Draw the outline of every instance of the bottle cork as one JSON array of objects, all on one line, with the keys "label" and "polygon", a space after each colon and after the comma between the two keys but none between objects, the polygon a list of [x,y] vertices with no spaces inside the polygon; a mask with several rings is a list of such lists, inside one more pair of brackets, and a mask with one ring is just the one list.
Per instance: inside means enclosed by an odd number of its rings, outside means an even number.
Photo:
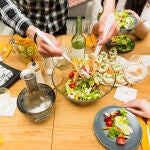
[{"label": "bottle cork", "polygon": [[43,78],[41,69],[36,61],[35,62],[33,58],[31,58],[31,62],[27,65],[27,68],[29,68],[33,69],[36,73],[36,77],[37,83],[45,83]]}]

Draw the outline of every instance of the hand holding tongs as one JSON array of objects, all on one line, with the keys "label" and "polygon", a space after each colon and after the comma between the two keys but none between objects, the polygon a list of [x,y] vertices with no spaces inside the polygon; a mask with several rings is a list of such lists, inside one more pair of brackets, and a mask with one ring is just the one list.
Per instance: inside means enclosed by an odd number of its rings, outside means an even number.
[{"label": "hand holding tongs", "polygon": [[[112,25],[113,25],[113,23],[115,19],[113,12],[112,14],[111,12],[107,18],[104,29],[104,33],[103,38],[104,39],[110,30]],[[98,41],[97,47],[96,45],[96,49],[94,53],[94,56],[97,57],[102,47],[102,45],[99,46],[98,44],[100,43]]]},{"label": "hand holding tongs", "polygon": [[[81,77],[85,79],[90,78],[90,75],[82,69],[80,69],[78,68],[78,64],[72,62],[70,58],[69,58],[64,52],[62,56],[73,65],[76,70]],[[54,44],[43,32],[38,29],[37,28],[36,32],[39,37],[49,45],[55,49],[57,49],[57,48]]]}]

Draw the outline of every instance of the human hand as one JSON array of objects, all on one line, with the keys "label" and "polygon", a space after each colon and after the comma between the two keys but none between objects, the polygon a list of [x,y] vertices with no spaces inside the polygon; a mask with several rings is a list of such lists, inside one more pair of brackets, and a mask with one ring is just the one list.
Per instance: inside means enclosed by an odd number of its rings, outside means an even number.
[{"label": "human hand", "polygon": [[123,105],[123,107],[127,108],[127,109],[136,115],[150,119],[150,102],[148,100],[144,99],[135,99],[137,100],[133,100],[128,102]]},{"label": "human hand", "polygon": [[109,16],[110,13],[106,12],[104,12],[100,18],[99,23],[99,27],[98,31],[99,37],[99,45],[103,45],[113,37],[113,36],[118,35],[119,31],[118,25],[117,24],[115,20],[109,32],[105,38],[103,40],[104,30],[105,24],[108,16]]},{"label": "human hand", "polygon": [[45,44],[45,40],[44,42],[38,35],[36,42],[37,42],[38,51],[42,56],[46,58],[48,57],[61,56],[63,52],[59,41],[57,41],[57,40],[54,36],[47,33],[44,33],[52,42],[55,46],[56,47],[55,49],[46,43]]},{"label": "human hand", "polygon": [[[46,58],[48,57],[61,56],[63,53],[60,43],[54,36],[47,33],[44,33],[54,44],[56,47],[55,49],[49,45],[43,40],[38,36],[37,35],[36,42],[38,48],[38,51],[42,56]],[[34,36],[37,29],[35,26],[31,25],[30,25],[27,30],[26,33],[26,35],[34,40]]]},{"label": "human hand", "polygon": [[129,9],[127,10],[126,11],[131,14],[137,18],[138,22],[142,21],[141,20],[139,16],[135,11]]}]

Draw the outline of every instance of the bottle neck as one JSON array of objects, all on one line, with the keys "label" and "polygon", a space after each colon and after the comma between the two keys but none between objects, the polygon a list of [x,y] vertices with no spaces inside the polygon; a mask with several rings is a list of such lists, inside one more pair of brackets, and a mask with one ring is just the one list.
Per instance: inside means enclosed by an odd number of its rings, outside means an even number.
[{"label": "bottle neck", "polygon": [[28,92],[28,94],[33,92],[34,91],[38,91],[39,90],[36,79],[35,77],[29,80],[25,80],[26,87]]},{"label": "bottle neck", "polygon": [[79,34],[77,35],[82,34],[82,18],[81,17],[77,17],[76,22],[76,34]]},{"label": "bottle neck", "polygon": [[22,71],[20,76],[24,81],[25,82],[28,93],[28,94],[33,92],[34,91],[38,91],[39,89],[37,84],[35,71],[32,69],[27,69],[23,71]]}]

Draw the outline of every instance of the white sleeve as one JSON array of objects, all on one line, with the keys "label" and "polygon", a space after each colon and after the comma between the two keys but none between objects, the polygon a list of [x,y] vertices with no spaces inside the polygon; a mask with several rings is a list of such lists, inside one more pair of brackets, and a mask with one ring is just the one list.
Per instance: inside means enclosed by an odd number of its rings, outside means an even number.
[{"label": "white sleeve", "polygon": [[92,14],[92,18],[91,21],[92,25],[93,25],[98,22],[97,19],[98,12],[102,12],[103,10],[102,6],[101,5],[101,0],[93,0]]}]

